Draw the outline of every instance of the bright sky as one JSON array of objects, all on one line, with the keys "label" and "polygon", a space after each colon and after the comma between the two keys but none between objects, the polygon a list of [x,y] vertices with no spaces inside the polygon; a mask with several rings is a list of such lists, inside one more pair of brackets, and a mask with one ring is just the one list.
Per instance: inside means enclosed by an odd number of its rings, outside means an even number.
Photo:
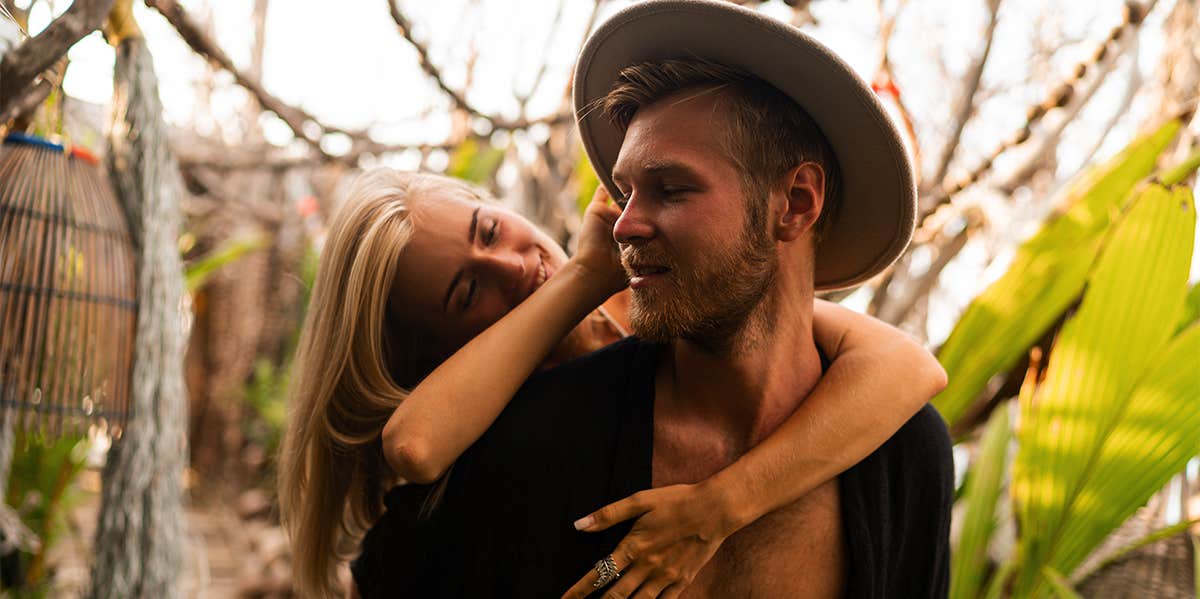
[{"label": "bright sky", "polygon": [[[394,143],[441,142],[449,132],[448,101],[420,70],[415,53],[397,32],[384,0],[273,0],[268,14],[263,79],[267,90],[330,124],[348,128],[368,127],[377,140]],[[557,110],[593,2],[586,0],[563,0],[559,28],[551,30],[560,0],[399,0],[450,84],[461,89],[469,78],[464,66],[475,42],[478,55],[467,98],[482,111],[516,117],[515,91],[526,92],[543,60],[547,60],[546,76],[528,106],[533,118]],[[1122,0],[1003,0],[992,56],[984,76],[985,98],[972,125],[965,131],[956,165],[973,166],[1022,124],[1026,107],[1037,102],[1122,19]],[[891,51],[899,85],[916,121],[929,169],[950,121],[957,80],[980,49],[986,13],[983,0],[924,0],[908,3],[897,26]],[[226,73],[218,73],[212,94],[202,89],[206,68],[159,15],[135,1],[136,14],[155,59],[168,122],[236,142],[240,134],[234,125],[248,98]],[[1006,245],[1031,233],[1043,216],[1035,199],[1019,193],[1002,203],[985,192],[976,193],[998,233],[991,241],[970,245],[946,271],[944,280],[965,282],[942,296],[949,313],[956,313],[986,281],[999,275],[1007,265],[1004,253],[985,270],[996,244]],[[876,67],[878,19],[875,0],[822,0],[811,6],[820,25],[807,30],[834,50],[870,81]],[[1124,93],[1131,61],[1123,58],[1058,146],[1060,173],[1072,173],[1096,143]],[[181,3],[196,18],[211,18],[216,40],[240,66],[250,62],[252,0],[188,0]],[[114,52],[95,33],[73,47],[65,87],[68,94],[95,103],[109,102]],[[1137,66],[1146,81],[1154,78],[1162,45],[1161,22],[1174,2],[1161,0],[1142,28]],[[1107,137],[1095,158],[1109,157],[1129,141],[1158,100],[1140,96]],[[286,146],[292,134],[280,120],[266,114],[260,121],[268,141]],[[30,30],[35,33],[50,21],[51,8],[41,1],[30,16]],[[1043,39],[1060,46],[1051,63],[1031,58]],[[384,163],[403,168],[415,168],[418,158],[414,153],[385,158]],[[1021,149],[999,159],[994,170],[1005,173],[1022,159]],[[761,7],[764,12],[783,17],[791,10],[777,0]],[[627,4],[629,0],[610,0],[603,5],[600,19]],[[948,332],[934,325],[929,334],[934,341]],[[1200,260],[1193,260],[1192,280],[1200,280]],[[889,9],[898,0],[884,0]],[[68,4],[57,0],[59,12]]]}]

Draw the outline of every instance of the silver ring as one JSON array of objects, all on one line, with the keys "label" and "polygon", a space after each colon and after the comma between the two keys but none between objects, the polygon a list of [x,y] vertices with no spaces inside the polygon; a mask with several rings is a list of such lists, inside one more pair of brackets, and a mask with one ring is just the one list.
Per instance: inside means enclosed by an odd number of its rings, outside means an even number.
[{"label": "silver ring", "polygon": [[620,577],[621,573],[616,565],[612,555],[610,554],[595,564],[595,569],[599,576],[593,584],[593,588],[600,588],[605,586]]}]

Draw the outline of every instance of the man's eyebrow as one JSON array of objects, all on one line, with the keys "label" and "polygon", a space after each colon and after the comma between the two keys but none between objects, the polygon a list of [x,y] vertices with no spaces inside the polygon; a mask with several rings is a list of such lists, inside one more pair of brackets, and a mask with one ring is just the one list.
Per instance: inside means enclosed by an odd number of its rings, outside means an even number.
[{"label": "man's eyebrow", "polygon": [[698,178],[699,176],[698,172],[687,164],[671,161],[658,161],[656,160],[643,165],[643,170],[649,173],[658,175],[671,174],[680,174],[691,177]]},{"label": "man's eyebrow", "polygon": [[[663,175],[678,174],[694,178],[700,178],[699,173],[690,166],[680,162],[665,160],[652,160],[638,166],[637,170],[649,175],[655,175],[659,176]],[[611,176],[614,181],[623,183],[625,179],[624,173],[620,170],[614,169]]]}]

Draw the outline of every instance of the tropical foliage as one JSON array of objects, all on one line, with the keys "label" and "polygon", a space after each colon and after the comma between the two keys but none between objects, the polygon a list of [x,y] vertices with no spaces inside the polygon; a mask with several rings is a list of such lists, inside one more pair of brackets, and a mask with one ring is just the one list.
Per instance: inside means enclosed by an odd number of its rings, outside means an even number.
[{"label": "tropical foliage", "polygon": [[[1064,210],[1021,247],[1009,270],[971,304],[939,354],[953,382],[935,402],[952,424],[983,398],[989,379],[1006,371],[1056,322],[1063,321],[1044,366],[1034,359],[1013,410],[1005,402],[993,413],[982,436],[963,493],[962,525],[952,568],[952,597],[1010,595],[1016,597],[1072,596],[1071,583],[1079,581],[1079,566],[1105,539],[1200,452],[1200,325],[1196,325],[1196,290],[1186,288],[1195,232],[1196,210],[1190,187],[1181,184],[1196,168],[1196,157],[1153,178],[1155,165],[1181,125],[1174,121],[1136,142],[1110,162],[1083,177],[1066,192]],[[1015,547],[993,565],[986,560],[1002,509],[1005,478],[1018,533]]]}]

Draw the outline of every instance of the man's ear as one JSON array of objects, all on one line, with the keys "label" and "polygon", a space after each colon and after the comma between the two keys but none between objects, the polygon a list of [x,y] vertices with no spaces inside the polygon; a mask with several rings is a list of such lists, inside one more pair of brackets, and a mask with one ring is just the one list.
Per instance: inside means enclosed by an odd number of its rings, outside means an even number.
[{"label": "man's ear", "polygon": [[781,241],[793,241],[811,229],[816,222],[823,208],[825,175],[821,166],[814,162],[804,162],[787,171],[783,179],[785,204],[775,223],[776,237]]}]

